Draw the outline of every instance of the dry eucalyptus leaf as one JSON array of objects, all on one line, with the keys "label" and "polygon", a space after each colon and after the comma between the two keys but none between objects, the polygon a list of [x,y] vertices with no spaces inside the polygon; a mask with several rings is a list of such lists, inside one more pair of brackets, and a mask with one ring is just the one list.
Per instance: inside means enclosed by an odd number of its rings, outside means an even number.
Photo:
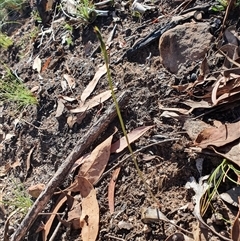
[{"label": "dry eucalyptus leaf", "polygon": [[[127,134],[129,142],[130,143],[134,142],[136,140],[149,130],[155,126],[153,125],[151,126],[145,126],[139,127],[133,130],[129,133]],[[111,149],[111,153],[118,153],[125,149],[127,146],[127,142],[125,136],[123,136],[123,137],[114,143],[112,145]]]},{"label": "dry eucalyptus leaf", "polygon": [[64,107],[65,109],[63,98],[62,100],[61,98],[57,100],[57,108],[55,116],[56,118],[61,116],[64,110]]},{"label": "dry eucalyptus leaf", "polygon": [[234,141],[240,137],[240,121],[234,123],[221,125],[219,128],[213,127],[207,128],[200,132],[196,139],[194,143],[197,146],[202,148],[206,148],[209,146],[214,146],[218,147],[223,146],[229,143]]},{"label": "dry eucalyptus leaf", "polygon": [[79,229],[81,228],[80,224],[81,210],[81,204],[80,200],[79,200],[75,198],[73,198],[73,201],[72,206],[68,213],[68,217],[67,222],[71,223],[73,229]]},{"label": "dry eucalyptus leaf", "polygon": [[240,148],[240,144],[239,140],[234,141],[234,142],[221,147],[216,150],[217,149],[212,147],[212,148],[214,151],[216,153],[231,161],[235,163],[239,166],[240,166],[239,152]]},{"label": "dry eucalyptus leaf", "polygon": [[96,183],[101,176],[108,162],[110,156],[111,144],[113,136],[112,134],[110,137],[109,137],[95,148],[87,158],[87,159],[82,165],[79,170],[79,171],[78,175],[83,176],[88,179],[88,181],[92,184]]},{"label": "dry eucalyptus leaf", "polygon": [[88,109],[90,109],[104,102],[110,98],[111,96],[111,90],[106,90],[108,91],[105,91],[96,96],[91,99],[90,99],[83,104],[78,107],[69,111],[72,113],[77,113],[84,112]]},{"label": "dry eucalyptus leaf", "polygon": [[80,221],[81,226],[82,230],[81,234],[82,238],[83,241],[95,241],[97,237],[99,228],[99,206],[97,201],[96,192],[92,185],[86,178],[78,176],[78,185],[80,193],[82,197],[82,211]]},{"label": "dry eucalyptus leaf", "polygon": [[62,99],[67,101],[70,102],[76,101],[76,98],[67,96],[63,96],[61,95],[57,97],[61,98],[62,98]]},{"label": "dry eucalyptus leaf", "polygon": [[55,205],[51,211],[50,210],[51,215],[49,215],[49,217],[47,221],[43,226],[41,229],[42,229],[42,238],[44,241],[48,240],[49,237],[48,236],[54,220],[56,215],[56,213],[58,213],[60,208],[61,208],[63,204],[67,201],[67,197],[62,193],[58,199]]},{"label": "dry eucalyptus leaf", "polygon": [[64,74],[63,76],[65,80],[66,80],[68,84],[70,89],[74,89],[76,86],[75,80],[72,76],[68,74]]},{"label": "dry eucalyptus leaf", "polygon": [[121,169],[121,167],[119,167],[115,170],[114,171],[108,187],[108,202],[111,215],[112,214],[114,213],[114,197],[115,185],[119,174]]},{"label": "dry eucalyptus leaf", "polygon": [[75,123],[80,124],[81,124],[86,115],[86,112],[82,112],[84,113],[78,113],[75,115],[70,115],[67,119],[67,123],[69,127],[69,128],[73,128],[73,127]]},{"label": "dry eucalyptus leaf", "polygon": [[81,100],[84,104],[85,101],[91,94],[95,88],[100,78],[105,74],[106,74],[107,70],[106,65],[104,65],[100,67],[95,74],[94,77],[87,86],[83,92],[81,96]]}]

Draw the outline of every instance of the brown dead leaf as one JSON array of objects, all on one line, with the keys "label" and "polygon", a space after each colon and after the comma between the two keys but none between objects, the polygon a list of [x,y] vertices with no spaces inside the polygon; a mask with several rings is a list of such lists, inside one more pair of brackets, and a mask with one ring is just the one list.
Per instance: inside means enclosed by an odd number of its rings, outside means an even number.
[{"label": "brown dead leaf", "polygon": [[75,79],[71,76],[68,74],[64,74],[63,76],[65,80],[66,80],[68,84],[70,89],[74,89],[76,86]]},{"label": "brown dead leaf", "polygon": [[202,62],[200,68],[200,75],[203,76],[203,77],[208,75],[210,71],[209,68],[208,62],[206,57],[205,57]]},{"label": "brown dead leaf", "polygon": [[238,121],[238,122],[230,124],[221,125],[219,128],[213,127],[207,128],[205,129],[199,134],[194,143],[197,146],[202,148],[206,148],[209,146],[214,146],[218,147],[223,146],[231,142],[232,142],[240,137],[240,121]]},{"label": "brown dead leaf", "polygon": [[239,159],[240,144],[239,140],[234,141],[234,142],[221,147],[216,150],[216,149],[212,147],[212,148],[214,151],[216,153],[229,160],[233,162],[239,166],[240,166],[240,157]]},{"label": "brown dead leaf", "polygon": [[75,115],[70,115],[67,119],[67,123],[69,127],[69,128],[73,128],[73,127],[75,123],[80,124],[81,124],[86,115],[86,112],[82,112],[84,113],[78,113]]},{"label": "brown dead leaf", "polygon": [[[71,197],[73,198],[73,203],[72,203],[70,211],[68,213],[68,217],[67,222],[70,223],[71,223],[73,229],[79,229],[81,228],[80,223],[81,211],[82,213],[81,207],[81,203],[79,199]],[[70,196],[67,197],[70,198]]]},{"label": "brown dead leaf", "polygon": [[83,241],[95,241],[97,237],[99,228],[99,207],[96,196],[96,192],[92,185],[86,178],[78,176],[78,184],[80,193],[82,197],[82,208],[81,221],[82,233],[81,233]]},{"label": "brown dead leaf", "polygon": [[35,146],[33,146],[30,150],[27,157],[26,162],[26,171],[25,180],[27,178],[31,163],[31,160],[32,154],[35,148]]},{"label": "brown dead leaf", "polygon": [[95,88],[100,78],[107,72],[106,65],[104,65],[100,67],[95,74],[94,77],[87,86],[83,92],[81,96],[81,100],[83,104],[86,100],[91,94]]},{"label": "brown dead leaf", "polygon": [[238,79],[232,79],[223,85],[218,88],[218,86],[214,86],[217,87],[213,89],[212,96],[212,100],[214,105],[217,105],[218,103],[222,103],[224,100],[225,102],[230,100],[230,97],[232,97],[235,95],[240,93],[240,78],[236,78]]},{"label": "brown dead leaf", "polygon": [[85,162],[85,161],[88,157],[89,155],[90,157],[90,153],[88,153],[86,154],[78,159],[77,159],[72,168],[71,171],[72,172],[78,167]]},{"label": "brown dead leaf", "polygon": [[62,206],[67,200],[67,197],[62,193],[58,199],[56,203],[56,205],[51,212],[51,214],[49,218],[46,223],[47,224],[45,224],[41,227],[42,231],[42,239],[43,241],[47,241],[48,235],[50,231],[51,227],[55,217],[59,210]]},{"label": "brown dead leaf", "polygon": [[71,113],[77,113],[84,112],[88,109],[90,109],[102,103],[111,97],[111,90],[106,90],[108,91],[105,91],[96,96],[89,100],[85,102],[85,103],[74,109],[70,110]]},{"label": "brown dead leaf", "polygon": [[111,144],[113,136],[112,134],[110,137],[109,137],[103,142],[94,149],[91,153],[85,160],[81,167],[80,167],[78,175],[83,176],[88,179],[88,181],[92,184],[96,183],[102,174],[108,162],[110,155]]},{"label": "brown dead leaf", "polygon": [[[151,126],[145,126],[139,127],[135,129],[129,133],[128,134],[129,143],[131,143],[138,139],[140,137],[146,132],[153,127],[155,126],[153,125]],[[114,143],[112,144],[111,149],[111,153],[118,153],[125,149],[127,146],[127,142],[125,136],[123,137]]]},{"label": "brown dead leaf", "polygon": [[34,69],[32,70],[37,70],[38,73],[42,72],[41,71],[41,60],[38,55],[34,60],[32,68]]},{"label": "brown dead leaf", "polygon": [[113,172],[112,177],[109,184],[108,191],[108,201],[110,212],[112,215],[114,212],[114,196],[115,186],[119,173],[120,173],[121,167],[119,167]]},{"label": "brown dead leaf", "polygon": [[240,197],[238,197],[239,209],[238,214],[237,214],[234,222],[232,228],[231,233],[231,237],[233,241],[240,241]]},{"label": "brown dead leaf", "polygon": [[222,76],[215,84],[215,86],[213,88],[211,98],[212,98],[212,102],[214,106],[218,103],[217,102],[218,89],[222,83],[226,83],[228,79],[226,77]]},{"label": "brown dead leaf", "polygon": [[70,102],[76,101],[76,98],[72,97],[59,95],[58,98],[62,98],[62,99],[67,101]]},{"label": "brown dead leaf", "polygon": [[61,116],[64,110],[65,105],[64,104],[64,100],[60,98],[60,99],[57,100],[57,108],[55,116],[57,118]]},{"label": "brown dead leaf", "polygon": [[160,103],[159,105],[159,109],[164,111],[175,112],[180,114],[185,115],[189,114],[189,110],[188,110],[181,108],[169,108],[163,107]]},{"label": "brown dead leaf", "polygon": [[194,109],[201,108],[211,108],[212,106],[206,101],[202,100],[198,102],[190,100],[185,100],[187,101],[181,102],[184,104],[192,108],[192,109],[187,112],[191,113]]}]

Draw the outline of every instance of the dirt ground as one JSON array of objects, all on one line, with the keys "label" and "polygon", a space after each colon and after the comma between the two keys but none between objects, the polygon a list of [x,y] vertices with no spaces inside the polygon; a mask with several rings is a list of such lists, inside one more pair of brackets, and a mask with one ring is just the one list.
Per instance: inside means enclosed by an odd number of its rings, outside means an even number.
[{"label": "dirt ground", "polygon": [[[116,33],[108,50],[111,73],[117,96],[126,90],[131,91],[128,103],[121,111],[128,132],[140,126],[154,125],[154,127],[132,144],[134,151],[144,148],[137,155],[138,164],[151,190],[161,205],[161,212],[183,229],[192,232],[198,223],[192,208],[181,208],[192,202],[194,192],[184,187],[192,176],[198,181],[200,175],[196,167],[196,159],[204,158],[202,176],[209,174],[222,160],[220,156],[187,152],[192,143],[183,127],[184,120],[180,118],[168,118],[160,116],[163,111],[159,108],[160,104],[166,107],[181,107],[180,102],[191,97],[183,95],[171,87],[181,82],[191,82],[191,75],[199,73],[199,66],[183,75],[176,76],[167,71],[160,63],[158,40],[135,52],[132,56],[120,58],[132,44],[169,21],[172,11],[177,8],[182,1],[163,1],[154,2],[156,9],[146,13],[139,18],[133,16],[128,2],[123,11],[117,10],[117,21],[110,15],[106,17],[98,17],[92,24],[84,25],[70,21],[60,12],[53,14],[44,29],[29,13],[17,20],[22,24],[13,27],[10,35],[15,44],[6,50],[0,49],[1,62],[7,65],[24,83],[29,89],[36,88],[35,94],[38,99],[38,106],[29,106],[20,111],[15,111],[14,106],[3,104],[1,123],[4,132],[15,134],[12,138],[4,143],[1,153],[0,163],[2,167],[8,164],[19,163],[16,167],[10,169],[6,174],[1,176],[2,200],[12,199],[12,190],[16,187],[12,180],[22,184],[25,190],[32,185],[39,183],[47,184],[74,147],[77,142],[105,112],[112,103],[110,99],[87,111],[81,124],[75,124],[71,129],[67,122],[70,112],[65,108],[60,116],[56,117],[59,96],[79,97],[98,69],[104,62],[99,46],[99,42],[93,30],[94,25],[99,27],[105,41],[107,40],[116,23],[117,28]],[[156,204],[146,189],[132,161],[129,157],[121,165],[121,170],[116,182],[115,195],[115,212],[111,216],[108,205],[108,185],[112,175],[112,171],[103,176],[95,187],[100,210],[100,220],[97,240],[109,240],[148,241],[164,240],[178,230],[172,225],[163,221],[144,223],[141,218],[143,208],[156,207]],[[240,108],[237,106],[228,110],[211,112],[199,118],[207,122],[215,118],[221,121],[230,121],[239,118]],[[114,142],[123,135],[118,118],[115,118],[104,133],[96,139],[86,153],[91,150],[113,133],[115,126],[119,130],[114,137]],[[60,225],[54,240],[81,240],[81,231]],[[35,233],[41,222],[45,222],[46,216],[41,214],[29,231],[24,240],[42,240],[41,232]],[[1,211],[0,228],[0,240],[4,240],[4,225],[13,208],[5,204]],[[129,154],[126,150],[120,154],[111,154],[105,173]],[[74,89],[62,89],[63,74],[69,74],[77,81]],[[213,222],[214,230],[229,238],[230,224]],[[104,74],[91,96],[95,96],[101,92],[109,89],[107,78]],[[73,45],[70,46],[63,42],[66,22],[73,27],[72,39]],[[32,69],[33,61],[38,55],[44,65],[49,59],[50,64],[40,73]],[[13,216],[10,222],[8,234],[12,234],[21,222],[22,216],[20,213]],[[205,14],[202,21],[209,22],[216,18],[222,20],[225,12]],[[49,212],[57,200],[57,195],[53,195],[44,212]],[[58,188],[65,189],[74,178],[72,174],[65,177],[65,182]],[[186,9],[205,4],[205,1],[190,1]],[[206,112],[206,110],[199,110],[193,113],[187,118],[193,118]],[[212,220],[213,210],[208,210],[203,220]],[[206,240],[221,240],[214,234],[209,232]],[[216,208],[225,210],[223,204],[215,199]],[[231,23],[238,21],[234,12],[229,17]],[[50,233],[52,234],[58,223],[56,218]],[[123,221],[130,225],[123,229],[119,225]],[[160,20],[153,23],[153,19],[165,13]],[[154,142],[164,140],[162,143],[146,147]],[[77,100],[68,104],[76,108]],[[110,12],[115,11],[117,6],[112,6]],[[27,163],[31,151],[29,168]],[[175,141],[166,141],[175,137]],[[213,42],[219,36],[215,35]],[[237,213],[237,207],[232,213]],[[52,27],[51,31],[45,31]]]}]

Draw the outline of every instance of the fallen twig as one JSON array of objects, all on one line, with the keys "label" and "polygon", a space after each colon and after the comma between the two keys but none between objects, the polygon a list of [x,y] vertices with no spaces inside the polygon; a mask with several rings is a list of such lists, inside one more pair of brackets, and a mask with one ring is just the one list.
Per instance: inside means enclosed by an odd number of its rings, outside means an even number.
[{"label": "fallen twig", "polygon": [[[76,144],[73,150],[59,168],[51,180],[47,184],[45,189],[36,200],[31,209],[25,217],[17,229],[11,237],[10,241],[18,241],[22,240],[33,223],[36,219],[39,213],[44,209],[57,187],[59,187],[69,173],[74,163],[83,153],[97,138],[107,127],[116,116],[117,115],[115,106],[113,103],[108,110],[102,116],[86,133]],[[118,101],[120,107],[125,106],[129,96],[129,92],[126,91],[119,96]]]}]

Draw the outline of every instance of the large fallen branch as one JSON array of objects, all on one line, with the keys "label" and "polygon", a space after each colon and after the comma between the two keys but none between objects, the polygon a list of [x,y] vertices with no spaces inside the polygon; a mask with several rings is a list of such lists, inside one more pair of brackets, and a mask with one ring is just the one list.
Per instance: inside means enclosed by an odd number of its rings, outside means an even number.
[{"label": "large fallen branch", "polygon": [[[76,144],[73,150],[59,168],[53,177],[48,183],[45,189],[36,200],[31,209],[25,217],[18,228],[13,234],[10,239],[12,241],[21,241],[24,237],[37,217],[39,213],[43,210],[52,196],[57,187],[59,187],[64,181],[64,180],[69,173],[72,167],[75,162],[83,153],[97,138],[103,131],[105,131],[108,126],[111,122],[117,115],[115,106],[113,103],[108,110],[99,119],[91,128]],[[129,96],[129,92],[124,92],[119,96],[118,101],[120,108],[124,106],[127,102]]]}]

